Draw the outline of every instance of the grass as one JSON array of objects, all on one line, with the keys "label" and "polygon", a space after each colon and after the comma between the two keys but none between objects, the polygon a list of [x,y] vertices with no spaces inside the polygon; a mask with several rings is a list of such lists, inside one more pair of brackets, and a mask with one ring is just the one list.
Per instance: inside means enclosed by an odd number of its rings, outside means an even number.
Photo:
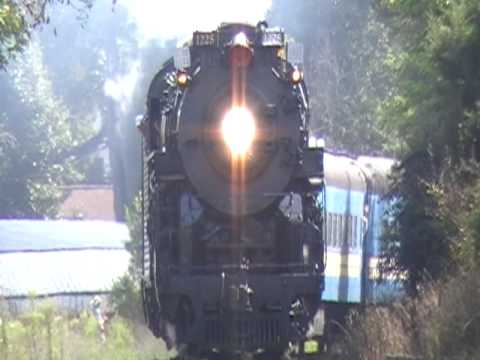
[{"label": "grass", "polygon": [[426,286],[422,289],[418,298],[404,300],[385,307],[372,307],[360,312],[352,313],[348,321],[345,337],[338,346],[343,349],[342,354],[336,359],[363,360],[409,359],[436,360],[471,360],[480,359],[480,273],[476,271],[469,271]]},{"label": "grass", "polygon": [[32,310],[14,319],[4,308],[0,313],[0,359],[5,360],[122,360],[159,360],[168,358],[163,342],[152,337],[146,328],[127,321],[117,316],[108,324],[106,340],[102,341],[97,322],[91,314],[85,312],[78,316],[73,316],[59,310],[51,303],[46,302],[39,305],[32,305]]},{"label": "grass", "polygon": [[[410,298],[385,306],[374,306],[350,314],[345,330],[345,336],[332,348],[341,349],[332,359],[347,360],[480,360],[480,270],[471,270],[425,286],[417,298]],[[98,324],[93,316],[85,311],[79,316],[73,316],[57,309],[50,302],[39,305],[33,305],[30,311],[16,318],[9,315],[7,311],[0,309],[0,360],[163,360],[169,357],[163,342],[154,338],[145,327],[117,316],[108,324],[106,342],[101,340]]]}]

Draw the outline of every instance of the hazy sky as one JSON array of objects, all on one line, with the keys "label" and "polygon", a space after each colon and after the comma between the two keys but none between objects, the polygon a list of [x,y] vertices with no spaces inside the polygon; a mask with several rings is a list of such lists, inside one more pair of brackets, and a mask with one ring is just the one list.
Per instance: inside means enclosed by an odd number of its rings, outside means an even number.
[{"label": "hazy sky", "polygon": [[[180,44],[191,38],[192,33],[197,30],[204,31],[214,30],[223,22],[241,21],[256,24],[259,20],[264,20],[267,12],[271,5],[272,0],[118,0],[117,4],[126,7],[138,29],[141,43],[153,39],[167,40],[178,38]],[[126,111],[132,98],[132,94],[138,80],[140,68],[140,61],[133,61],[127,73],[118,74],[107,80],[104,85],[104,92],[119,102],[121,111]]]},{"label": "hazy sky", "polygon": [[265,19],[266,12],[270,8],[272,0],[118,0],[118,3],[127,7],[141,34],[145,40],[153,38],[166,39],[178,38],[183,39],[191,36],[192,32],[196,30],[214,30],[221,22],[246,21],[255,24],[259,21]]}]

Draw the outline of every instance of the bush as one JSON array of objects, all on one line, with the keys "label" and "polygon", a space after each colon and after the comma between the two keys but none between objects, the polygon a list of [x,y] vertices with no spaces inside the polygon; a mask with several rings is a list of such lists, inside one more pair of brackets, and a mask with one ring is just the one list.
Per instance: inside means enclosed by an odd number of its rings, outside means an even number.
[{"label": "bush", "polygon": [[480,273],[474,269],[424,287],[416,299],[407,299],[400,303],[396,303],[387,307],[368,308],[364,312],[351,314],[346,331],[347,335],[341,347],[345,350],[341,358],[362,360],[409,359],[436,360],[445,359],[465,360],[480,359]]},{"label": "bush", "polygon": [[106,341],[102,340],[96,319],[86,311],[79,316],[74,317],[57,309],[52,303],[45,302],[40,305],[33,305],[31,310],[17,318],[12,318],[4,308],[0,313],[0,355],[2,360],[111,360],[146,360],[163,359],[167,357],[163,343],[155,339],[151,335],[144,337],[140,343],[136,339],[135,333],[141,327],[132,325],[119,316],[115,317],[108,323]]},{"label": "bush", "polygon": [[144,321],[141,294],[139,285],[129,274],[125,274],[114,282],[109,299],[116,312],[122,317],[131,321],[140,323]]}]

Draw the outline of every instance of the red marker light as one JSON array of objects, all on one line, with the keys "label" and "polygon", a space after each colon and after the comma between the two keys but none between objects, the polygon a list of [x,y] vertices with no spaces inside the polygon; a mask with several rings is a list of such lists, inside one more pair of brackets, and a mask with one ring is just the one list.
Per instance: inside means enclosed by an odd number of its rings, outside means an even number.
[{"label": "red marker light", "polygon": [[230,61],[232,66],[237,67],[247,67],[251,62],[253,56],[253,52],[249,44],[248,39],[245,34],[241,32],[236,35],[235,36],[232,42],[232,46],[230,50]]}]

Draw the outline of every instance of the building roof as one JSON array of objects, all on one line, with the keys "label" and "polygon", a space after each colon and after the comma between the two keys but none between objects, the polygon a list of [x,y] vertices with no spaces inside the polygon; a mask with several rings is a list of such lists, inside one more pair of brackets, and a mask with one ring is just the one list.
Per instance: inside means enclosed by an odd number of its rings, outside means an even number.
[{"label": "building roof", "polygon": [[36,251],[84,248],[112,248],[123,249],[125,242],[129,240],[128,228],[125,224],[107,221],[69,220],[56,220],[48,221],[26,220],[0,220],[0,253],[4,252],[27,251]]},{"label": "building roof", "polygon": [[115,280],[127,272],[129,263],[130,255],[124,248],[124,244],[129,238],[128,230],[125,224],[101,221],[49,221],[5,220],[0,222],[0,296],[9,297],[21,297],[33,294],[39,296],[48,296],[62,294],[94,293],[108,291]]},{"label": "building roof", "polygon": [[37,295],[35,296],[49,296],[70,293],[92,293],[109,291],[114,281],[126,273],[130,255],[124,250],[90,250],[78,251],[65,251],[34,253],[10,253],[0,255],[0,295],[4,297]]},{"label": "building roof", "polygon": [[67,198],[65,200],[60,206],[58,214],[59,218],[71,219],[100,220],[115,221],[114,202],[114,196],[112,187],[109,185],[80,185],[78,186],[69,186],[64,188],[67,194]]}]

